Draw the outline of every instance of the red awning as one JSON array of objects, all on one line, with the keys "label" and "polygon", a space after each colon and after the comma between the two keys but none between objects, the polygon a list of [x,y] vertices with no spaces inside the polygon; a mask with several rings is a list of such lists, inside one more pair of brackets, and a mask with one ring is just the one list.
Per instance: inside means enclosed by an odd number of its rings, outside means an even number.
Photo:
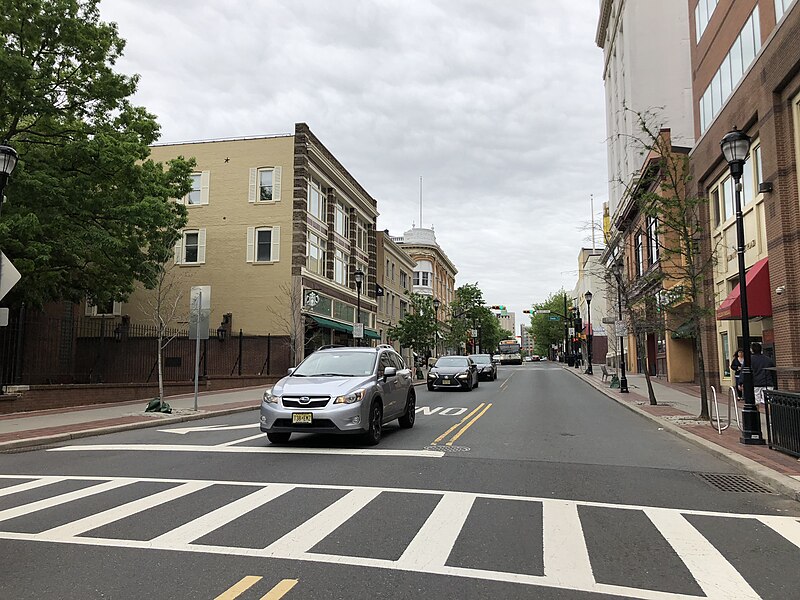
[{"label": "red awning", "polygon": [[[768,258],[764,258],[754,264],[746,273],[746,285],[749,317],[767,317],[772,316],[772,310],[769,275]],[[738,283],[716,311],[716,320],[728,320],[741,318],[741,309],[740,288]]]}]

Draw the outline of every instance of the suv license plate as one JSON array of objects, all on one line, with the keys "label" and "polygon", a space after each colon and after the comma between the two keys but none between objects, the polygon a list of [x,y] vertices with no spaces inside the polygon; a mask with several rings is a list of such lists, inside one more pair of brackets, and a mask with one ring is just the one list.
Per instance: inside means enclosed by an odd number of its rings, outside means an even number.
[{"label": "suv license plate", "polygon": [[312,424],[312,413],[292,413],[292,424]]}]

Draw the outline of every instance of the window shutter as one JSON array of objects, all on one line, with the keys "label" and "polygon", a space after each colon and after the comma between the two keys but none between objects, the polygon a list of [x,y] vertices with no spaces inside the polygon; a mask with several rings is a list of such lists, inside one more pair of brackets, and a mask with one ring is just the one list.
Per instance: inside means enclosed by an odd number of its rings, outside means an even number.
[{"label": "window shutter", "polygon": [[198,263],[205,263],[206,245],[206,228],[198,229]]},{"label": "window shutter", "polygon": [[282,168],[279,166],[275,166],[273,169],[273,192],[272,197],[273,201],[280,201],[281,197],[281,174]]},{"label": "window shutter", "polygon": [[205,205],[209,204],[209,195],[210,175],[210,171],[202,171],[201,176],[201,195],[200,204]]},{"label": "window shutter", "polygon": [[255,227],[247,227],[247,247],[246,262],[250,263],[254,262],[255,258]]},{"label": "window shutter", "polygon": [[258,191],[258,168],[250,168],[250,179],[249,192],[248,203],[255,203]]},{"label": "window shutter", "polygon": [[114,301],[113,304],[113,315],[118,316],[122,315],[122,303],[120,302]]},{"label": "window shutter", "polygon": [[175,244],[174,251],[174,260],[175,264],[182,264],[182,250],[183,234],[178,238]]},{"label": "window shutter", "polygon": [[278,262],[280,259],[280,228],[281,227],[277,226],[272,227],[271,244],[271,258],[270,256],[272,262]]}]

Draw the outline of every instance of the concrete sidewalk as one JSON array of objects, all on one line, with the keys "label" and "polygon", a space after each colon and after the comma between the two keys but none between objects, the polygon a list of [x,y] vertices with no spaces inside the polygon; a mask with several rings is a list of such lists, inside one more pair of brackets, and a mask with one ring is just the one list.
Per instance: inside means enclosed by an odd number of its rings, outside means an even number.
[{"label": "concrete sidewalk", "polygon": [[[146,413],[147,400],[89,405],[69,408],[15,413],[0,416],[0,451],[11,450],[24,447],[51,444],[84,437],[147,427],[152,427],[254,410],[259,408],[265,386],[252,387],[199,393],[196,412],[194,408],[194,394],[185,394],[167,397],[166,401],[172,407],[173,413]],[[427,367],[423,373],[423,379],[414,379],[414,385],[426,385]]]},{"label": "concrete sidewalk", "polygon": [[[562,364],[563,368],[615,401],[653,421],[660,427],[712,452],[724,460],[744,470],[754,479],[783,494],[800,501],[800,460],[786,454],[761,446],[744,445],[739,441],[740,432],[732,415],[732,426],[720,434],[710,422],[696,419],[701,411],[700,387],[696,385],[686,384],[670,384],[656,378],[650,378],[658,405],[650,406],[645,377],[640,374],[627,374],[629,393],[625,394],[609,387],[609,381],[602,382],[598,364],[594,375],[585,375],[584,368],[576,369]],[[727,416],[727,394],[716,391],[724,426]],[[766,425],[763,407],[759,407],[762,420],[762,432],[766,440]],[[738,402],[737,410],[741,416],[742,403]]]}]

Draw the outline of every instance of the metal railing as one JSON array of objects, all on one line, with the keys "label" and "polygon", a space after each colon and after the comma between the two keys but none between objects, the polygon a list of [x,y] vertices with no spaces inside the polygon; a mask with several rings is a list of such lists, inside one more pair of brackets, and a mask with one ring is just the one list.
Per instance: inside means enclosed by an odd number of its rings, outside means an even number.
[{"label": "metal railing", "polygon": [[765,407],[768,442],[768,447],[800,458],[800,394],[790,392],[766,389],[764,393],[765,397]]},{"label": "metal railing", "polygon": [[738,408],[736,404],[737,395],[736,391],[733,387],[729,387],[727,398],[727,417],[725,425],[723,427],[719,407],[715,386],[711,386],[713,400],[711,413],[710,417],[712,426],[717,430],[719,434],[728,429],[731,424],[731,413],[735,414],[736,423],[739,430],[742,431]]}]

